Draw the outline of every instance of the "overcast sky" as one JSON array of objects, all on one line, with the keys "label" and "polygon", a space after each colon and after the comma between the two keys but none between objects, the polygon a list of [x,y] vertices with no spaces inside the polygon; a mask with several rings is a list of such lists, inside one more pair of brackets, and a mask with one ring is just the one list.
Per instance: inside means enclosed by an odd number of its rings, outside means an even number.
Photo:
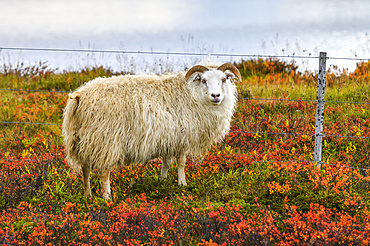
[{"label": "overcast sky", "polygon": [[370,20],[370,1],[362,0],[313,0],[309,1],[295,0],[211,0],[114,0],[64,0],[60,1],[50,0],[1,0],[0,17],[0,29],[1,35],[17,36],[22,33],[32,36],[51,33],[87,35],[91,33],[117,32],[127,34],[138,32],[149,32],[153,33],[178,30],[183,31],[200,30],[215,27],[222,28],[246,26],[268,28],[298,28],[302,26],[323,29],[327,28],[338,29],[359,28],[369,26]]},{"label": "overcast sky", "polygon": [[98,49],[118,49],[188,51],[194,47],[208,49],[214,52],[229,51],[237,53],[259,54],[265,52],[272,55],[280,52],[302,53],[304,49],[313,52],[324,50],[339,56],[348,56],[356,54],[365,55],[370,43],[367,34],[370,30],[370,1],[364,0],[248,0],[183,0],[64,0],[60,1],[50,0],[0,0],[0,47],[20,47],[86,48],[91,45]]}]

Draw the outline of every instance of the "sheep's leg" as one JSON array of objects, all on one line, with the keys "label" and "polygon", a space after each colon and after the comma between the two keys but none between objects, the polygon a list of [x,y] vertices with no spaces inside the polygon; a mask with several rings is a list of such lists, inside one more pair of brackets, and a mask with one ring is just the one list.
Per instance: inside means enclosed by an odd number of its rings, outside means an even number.
[{"label": "sheep's leg", "polygon": [[162,168],[161,179],[166,179],[167,177],[168,172],[171,167],[172,163],[172,158],[168,156],[164,156],[163,158],[162,156]]},{"label": "sheep's leg", "polygon": [[86,164],[82,166],[82,172],[84,187],[84,196],[86,197],[91,196],[90,178],[90,173],[91,169],[90,165],[86,165]]},{"label": "sheep's leg", "polygon": [[185,170],[184,172],[186,161],[186,156],[182,156],[182,157],[177,158],[178,170],[178,185],[187,185],[186,179],[185,176]]},{"label": "sheep's leg", "polygon": [[101,185],[102,187],[103,198],[107,200],[111,200],[111,196],[110,179],[110,169],[109,169],[102,171],[100,174]]}]

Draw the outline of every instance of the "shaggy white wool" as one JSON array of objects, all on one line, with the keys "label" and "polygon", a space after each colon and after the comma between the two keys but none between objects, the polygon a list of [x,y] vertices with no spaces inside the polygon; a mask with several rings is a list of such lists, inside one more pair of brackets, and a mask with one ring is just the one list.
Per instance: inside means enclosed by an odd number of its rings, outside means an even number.
[{"label": "shaggy white wool", "polygon": [[79,172],[82,166],[87,164],[100,170],[110,169],[114,166],[138,162],[144,163],[158,157],[180,158],[181,156],[198,157],[204,155],[210,146],[223,139],[230,127],[230,122],[236,106],[237,96],[237,91],[232,79],[228,79],[223,85],[224,99],[219,105],[214,105],[203,98],[202,84],[194,81],[194,75],[186,82],[184,72],[159,76],[153,75],[129,75],[95,79],[82,86],[70,95],[64,112],[63,131],[68,163],[75,170]]}]

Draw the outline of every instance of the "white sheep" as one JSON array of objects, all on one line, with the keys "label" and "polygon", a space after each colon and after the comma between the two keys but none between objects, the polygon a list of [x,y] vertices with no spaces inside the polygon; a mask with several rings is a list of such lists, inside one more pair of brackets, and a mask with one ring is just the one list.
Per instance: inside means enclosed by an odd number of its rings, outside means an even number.
[{"label": "white sheep", "polygon": [[177,161],[178,169],[178,185],[187,185],[184,170],[187,156],[192,157],[199,157],[205,154],[210,146],[223,139],[230,129],[230,122],[236,106],[237,98],[237,92],[234,79],[242,80],[238,69],[229,62],[217,67],[197,65],[189,69],[186,74],[182,72],[168,74],[159,76],[155,75],[129,75],[95,79],[85,84],[69,95],[68,101],[64,111],[63,129],[64,143],[67,154],[66,160],[72,168],[78,172],[82,170],[85,196],[91,196],[90,179],[91,168],[99,170],[104,199],[111,199],[109,178],[111,169],[116,166],[139,162],[144,163],[162,156],[162,171],[161,178],[166,178],[174,157]]}]

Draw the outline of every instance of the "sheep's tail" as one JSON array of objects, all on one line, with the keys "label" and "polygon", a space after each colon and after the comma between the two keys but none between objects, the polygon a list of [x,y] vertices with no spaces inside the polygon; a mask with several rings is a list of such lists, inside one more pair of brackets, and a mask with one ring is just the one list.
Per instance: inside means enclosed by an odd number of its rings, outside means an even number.
[{"label": "sheep's tail", "polygon": [[63,115],[62,133],[64,137],[63,141],[65,148],[67,154],[66,159],[68,163],[75,171],[80,172],[81,168],[81,164],[77,161],[78,145],[79,141],[78,130],[78,118],[76,114],[80,101],[81,93],[77,92],[69,94],[69,98],[67,104],[64,110]]}]

